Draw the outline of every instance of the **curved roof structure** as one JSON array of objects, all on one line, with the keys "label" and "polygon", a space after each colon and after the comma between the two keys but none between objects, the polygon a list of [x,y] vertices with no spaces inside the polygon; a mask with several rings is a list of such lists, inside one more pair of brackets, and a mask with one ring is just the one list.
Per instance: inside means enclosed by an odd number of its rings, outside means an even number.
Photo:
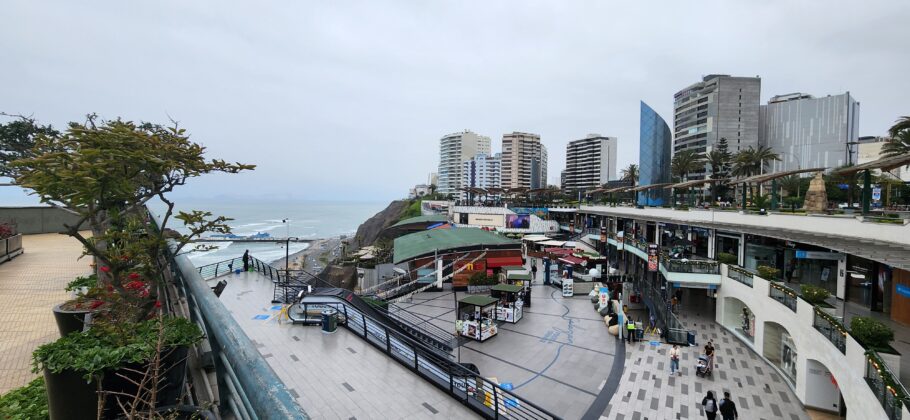
[{"label": "curved roof structure", "polygon": [[399,237],[394,240],[394,252],[393,263],[398,263],[438,252],[450,252],[456,250],[509,249],[520,249],[520,242],[495,233],[477,228],[455,228],[451,229],[437,229],[413,233]]}]

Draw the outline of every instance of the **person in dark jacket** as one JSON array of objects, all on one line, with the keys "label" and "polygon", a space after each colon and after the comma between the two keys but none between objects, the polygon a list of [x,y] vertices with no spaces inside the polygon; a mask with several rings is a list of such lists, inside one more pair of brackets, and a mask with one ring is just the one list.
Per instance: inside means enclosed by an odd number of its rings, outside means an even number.
[{"label": "person in dark jacket", "polygon": [[718,410],[718,403],[715,398],[712,391],[708,391],[706,397],[702,400],[701,404],[705,412],[707,419],[712,420],[716,419],[716,417]]},{"label": "person in dark jacket", "polygon": [[738,419],[738,414],[735,403],[731,400],[729,392],[724,392],[724,397],[719,403],[719,410],[722,416],[722,420],[733,420]]},{"label": "person in dark jacket", "polygon": [[249,270],[249,265],[250,259],[249,250],[246,250],[243,255],[242,257],[243,267],[243,271],[245,272]]}]

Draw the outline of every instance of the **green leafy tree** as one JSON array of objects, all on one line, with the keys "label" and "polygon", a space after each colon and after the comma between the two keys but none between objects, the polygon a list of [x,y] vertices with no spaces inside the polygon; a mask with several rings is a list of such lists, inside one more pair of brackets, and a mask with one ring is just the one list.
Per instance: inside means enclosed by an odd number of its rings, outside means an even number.
[{"label": "green leafy tree", "polygon": [[621,170],[622,176],[622,180],[626,180],[631,181],[633,186],[637,185],[637,182],[639,178],[639,169],[638,165],[634,164],[630,164],[627,168]]},{"label": "green leafy tree", "polygon": [[15,168],[11,166],[11,162],[31,156],[32,151],[35,144],[35,138],[40,135],[47,135],[51,136],[60,134],[50,126],[43,126],[36,123],[34,119],[22,116],[15,116],[16,119],[5,124],[0,124],[0,177],[15,178],[16,174]]},{"label": "green leafy tree", "polygon": [[889,134],[892,138],[896,137],[901,132],[910,131],[910,116],[903,116],[898,119],[895,123],[889,130]]},{"label": "green leafy tree", "polygon": [[898,132],[889,139],[882,147],[881,151],[882,157],[895,157],[910,154],[910,128]]},{"label": "green leafy tree", "polygon": [[[196,177],[211,173],[234,173],[254,169],[253,165],[204,159],[205,148],[191,141],[185,131],[176,125],[169,127],[146,123],[142,124],[119,120],[103,121],[90,114],[85,123],[71,123],[64,133],[38,133],[31,156],[12,163],[18,174],[16,180],[19,185],[34,192],[44,203],[60,208],[77,216],[77,222],[66,226],[66,234],[75,238],[84,246],[86,254],[93,256],[98,266],[99,285],[109,286],[116,293],[115,300],[127,308],[121,316],[143,320],[155,309],[167,263],[162,259],[169,240],[174,241],[177,253],[191,241],[206,232],[229,233],[228,218],[214,216],[206,211],[175,212],[174,203],[166,195]],[[149,219],[144,207],[152,200],[160,201],[165,207],[158,229]],[[183,221],[185,234],[168,228],[171,218]],[[91,236],[81,233],[90,228]]]},{"label": "green leafy tree", "polygon": [[[859,190],[858,186],[860,182],[861,172],[857,170],[856,172],[844,173],[839,173],[829,176],[833,189],[840,190],[840,185],[847,185],[846,194],[840,196],[836,194],[832,198],[829,192],[829,201],[833,198],[841,199],[842,198],[846,200],[849,207],[853,207],[855,200],[857,191]],[[838,168],[839,169],[846,169],[855,165],[845,165]]]},{"label": "green leafy tree", "polygon": [[[728,143],[726,138],[722,137],[711,151],[706,154],[706,161],[711,171],[710,179],[715,180],[722,180],[730,177],[731,167],[732,155],[729,151]],[[726,196],[728,189],[726,183],[714,181],[711,185],[713,199]]]}]

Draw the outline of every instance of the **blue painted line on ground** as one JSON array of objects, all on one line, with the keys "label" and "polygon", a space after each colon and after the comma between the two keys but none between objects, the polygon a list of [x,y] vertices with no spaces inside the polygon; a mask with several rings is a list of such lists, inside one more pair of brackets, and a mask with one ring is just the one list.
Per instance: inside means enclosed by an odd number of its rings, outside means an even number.
[{"label": "blue painted line on ground", "polygon": [[270,310],[281,310],[282,308],[282,306],[280,305],[275,305],[271,307]]},{"label": "blue painted line on ground", "polygon": [[266,320],[270,318],[270,316],[266,314],[260,314],[262,315],[257,315],[252,318],[254,320]]},{"label": "blue painted line on ground", "polygon": [[[574,340],[573,336],[574,332],[574,319],[567,316],[571,310],[564,304],[556,300],[554,296],[557,291],[555,290],[551,292],[550,298],[561,305],[566,311],[560,316],[569,322],[566,333],[567,335],[567,343],[560,343],[554,357],[545,367],[530,378],[522,383],[514,386],[513,390],[516,390],[528,384],[544,374],[549,368],[553,366],[558,359],[564,346],[568,344],[573,344]],[[554,332],[558,338],[559,332]]]}]

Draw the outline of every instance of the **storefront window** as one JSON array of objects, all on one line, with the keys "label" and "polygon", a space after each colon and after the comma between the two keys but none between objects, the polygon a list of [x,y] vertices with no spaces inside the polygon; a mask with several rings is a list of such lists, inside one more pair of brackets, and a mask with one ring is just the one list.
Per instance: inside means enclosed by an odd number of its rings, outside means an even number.
[{"label": "storefront window", "polygon": [[808,246],[800,245],[798,249],[786,249],[784,259],[785,269],[782,276],[785,281],[797,282],[801,284],[810,284],[827,289],[832,295],[836,294],[837,282],[838,260],[844,257],[843,254],[831,252],[815,247],[811,250],[807,250]]},{"label": "storefront window", "polygon": [[693,234],[692,237],[692,241],[694,245],[695,255],[701,257],[708,258],[708,249],[709,233],[708,229],[692,227],[691,230]]},{"label": "storefront window", "polygon": [[738,257],[739,255],[739,236],[734,236],[731,234],[726,234],[719,233],[715,236],[716,240],[715,249],[716,254],[721,252],[731,254]]}]

